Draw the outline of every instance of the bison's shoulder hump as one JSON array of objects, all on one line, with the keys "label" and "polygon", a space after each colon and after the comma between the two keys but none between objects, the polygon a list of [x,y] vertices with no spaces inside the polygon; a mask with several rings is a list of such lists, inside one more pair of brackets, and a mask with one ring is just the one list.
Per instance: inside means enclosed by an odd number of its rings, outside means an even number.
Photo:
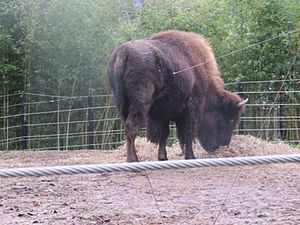
[{"label": "bison's shoulder hump", "polygon": [[160,39],[164,38],[175,39],[180,39],[184,41],[184,40],[189,41],[193,39],[200,41],[199,40],[206,42],[207,43],[208,43],[206,39],[201,35],[193,32],[186,32],[175,30],[167,30],[169,31],[164,31],[152,34],[151,38],[154,39]]}]

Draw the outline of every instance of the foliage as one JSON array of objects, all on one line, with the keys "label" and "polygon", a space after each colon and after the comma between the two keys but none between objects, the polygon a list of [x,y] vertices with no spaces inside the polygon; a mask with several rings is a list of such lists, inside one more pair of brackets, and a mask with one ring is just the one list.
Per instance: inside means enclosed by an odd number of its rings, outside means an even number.
[{"label": "foliage", "polygon": [[[27,90],[35,92],[45,92],[49,94],[74,95],[87,94],[88,88],[94,88],[99,93],[108,93],[105,72],[107,59],[115,47],[122,42],[147,36],[154,32],[170,29],[176,29],[201,33],[210,40],[217,58],[235,50],[275,37],[283,32],[300,28],[300,4],[298,0],[286,1],[270,0],[238,1],[233,0],[211,1],[193,1],[179,0],[170,2],[166,0],[159,1],[155,0],[144,1],[144,7],[140,10],[133,8],[132,1],[89,0],[89,1],[69,0],[16,0],[10,1],[6,0],[1,2],[0,9],[1,24],[0,28],[1,50],[1,75],[9,87],[20,86],[26,73]],[[291,60],[295,56],[298,46],[299,32],[294,34],[271,41],[236,53],[224,58],[218,59],[220,69],[226,82],[232,82],[240,80],[279,79],[287,73]],[[297,74],[295,70],[299,64],[298,60],[288,78],[296,78]],[[132,15],[125,20],[123,8]],[[12,81],[19,80],[18,85]]]},{"label": "foliage", "polygon": [[[300,74],[299,37],[299,32],[276,38],[284,32],[300,29],[300,4],[298,0],[256,0],[250,1],[222,0],[218,1],[156,0],[133,1],[109,0],[1,0],[0,8],[0,97],[1,116],[13,113],[17,114],[21,112],[22,107],[8,108],[8,104],[17,104],[21,102],[20,95],[8,98],[9,94],[18,93],[23,91],[28,92],[64,96],[86,96],[91,88],[95,90],[95,94],[109,94],[110,90],[106,78],[106,67],[107,61],[112,52],[118,45],[127,41],[148,36],[155,32],[170,29],[175,29],[200,33],[209,39],[217,59],[222,76],[226,83],[255,80],[265,80],[298,79]],[[74,100],[60,103],[47,108],[45,104],[39,111],[70,109],[70,114],[62,116],[54,116],[53,120],[68,122],[71,118],[81,116],[71,113],[72,107],[81,107],[79,101]],[[276,90],[280,89],[280,83],[275,83],[271,88],[260,84],[247,87],[249,91],[268,88]],[[11,124],[18,124],[18,117],[13,122],[6,119],[0,119],[0,124],[7,126]],[[297,89],[297,85],[284,84],[284,90],[292,90]],[[275,99],[262,96],[254,101],[272,101]],[[40,119],[36,118],[27,118],[28,123],[34,122],[38,123]],[[292,103],[298,100],[295,98],[281,98]],[[26,109],[28,113],[34,110],[30,104]],[[273,38],[273,40],[258,45],[254,44]],[[74,129],[78,131],[86,129],[78,125]],[[138,2],[144,4],[142,8],[134,6]],[[69,127],[63,126],[61,132],[68,131]],[[236,85],[228,87],[232,90],[236,91]],[[96,103],[102,106],[106,101]],[[28,101],[34,100],[30,95]],[[49,129],[53,132],[59,128]],[[3,131],[0,135],[7,136]],[[29,133],[35,132],[29,128]],[[241,51],[236,51],[245,48]]]},{"label": "foliage", "polygon": [[20,11],[17,7],[16,2],[18,1],[5,1],[0,3],[0,22],[1,20],[0,29],[0,78],[1,76],[0,85],[0,94],[14,93],[18,91],[23,90],[24,86],[23,82],[25,70],[24,66],[26,49],[25,46],[25,39],[26,34],[24,30],[19,17]]},{"label": "foliage", "polygon": [[64,0],[52,0],[37,16],[37,22],[33,28],[32,32],[34,36],[31,49],[32,71],[32,83],[34,84],[32,91],[63,95],[86,95],[89,88],[93,88],[100,92],[104,93],[108,91],[105,77],[105,69],[108,56],[114,46],[114,40],[111,36],[118,22],[120,14],[116,13],[112,13],[115,9],[115,1],[84,1],[74,0],[70,1]]},{"label": "foliage", "polygon": [[[136,23],[129,29],[125,30],[128,37],[133,39],[149,35],[154,32],[170,29],[177,29],[201,33],[209,39],[213,47],[217,58],[229,53],[266,40],[277,36],[285,32],[300,28],[300,18],[299,13],[300,5],[299,1],[279,1],[275,0],[271,1],[267,0],[241,1],[230,0],[226,1],[176,1],[172,4],[167,1],[159,1],[159,4],[154,4],[158,1],[148,1]],[[235,53],[227,57],[218,60],[220,69],[226,82],[233,82],[241,80],[251,80],[280,79],[284,77],[289,69],[291,60],[296,54],[298,48],[299,32],[288,36],[276,39],[267,43],[255,46],[246,50]],[[289,74],[290,79],[296,78],[299,70]],[[295,69],[299,63],[299,59],[294,67]]]}]

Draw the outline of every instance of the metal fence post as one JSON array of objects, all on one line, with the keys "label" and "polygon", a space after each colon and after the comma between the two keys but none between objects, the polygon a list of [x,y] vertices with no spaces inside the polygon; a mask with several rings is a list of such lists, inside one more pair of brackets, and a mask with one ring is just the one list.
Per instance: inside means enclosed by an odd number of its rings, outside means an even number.
[{"label": "metal fence post", "polygon": [[25,114],[26,110],[26,100],[27,102],[26,94],[24,91],[21,96],[21,112],[20,116],[21,132],[21,138],[20,149],[24,150],[27,149],[27,134],[28,136],[27,127]]},{"label": "metal fence post", "polygon": [[93,95],[94,89],[89,88],[88,103],[88,124],[87,128],[88,136],[88,148],[90,149],[94,149],[94,126],[93,119],[94,121],[93,110]]},{"label": "metal fence post", "polygon": [[280,105],[279,103],[279,115],[280,119],[279,120],[280,136],[281,140],[285,140],[286,136],[286,131],[284,130],[285,126],[285,119],[284,108],[282,102],[283,102],[283,98],[282,94],[280,94],[279,101]]},{"label": "metal fence post", "polygon": [[[244,98],[243,89],[243,87],[241,83],[239,81],[237,84],[237,88],[238,94],[242,99]],[[238,125],[238,134],[244,134],[244,121],[241,120]]]}]

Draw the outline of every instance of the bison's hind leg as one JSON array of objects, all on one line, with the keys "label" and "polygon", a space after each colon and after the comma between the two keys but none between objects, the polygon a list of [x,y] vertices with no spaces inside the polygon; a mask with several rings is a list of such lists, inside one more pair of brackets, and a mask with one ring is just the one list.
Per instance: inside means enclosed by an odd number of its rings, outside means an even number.
[{"label": "bison's hind leg", "polygon": [[[149,112],[151,105],[151,100],[153,91],[150,86],[150,90],[145,88],[143,92],[142,93],[136,92],[131,97],[131,99],[129,96],[129,106],[128,115],[125,121],[125,136],[127,147],[127,162],[135,162],[139,161],[136,152],[135,144],[135,140],[141,128],[145,125],[147,116]],[[145,94],[145,93],[149,93],[150,94]]]},{"label": "bison's hind leg", "polygon": [[147,127],[147,139],[153,143],[159,144],[158,153],[158,160],[162,161],[164,160],[168,160],[167,156],[166,147],[166,143],[169,133],[169,121],[166,121],[153,117],[150,116],[148,120]]},{"label": "bison's hind leg", "polygon": [[125,135],[127,151],[127,162],[139,162],[136,152],[135,144],[135,140],[141,128],[145,123],[146,114],[147,112],[143,106],[136,107],[133,103],[129,108],[129,114],[126,120],[125,121]]}]

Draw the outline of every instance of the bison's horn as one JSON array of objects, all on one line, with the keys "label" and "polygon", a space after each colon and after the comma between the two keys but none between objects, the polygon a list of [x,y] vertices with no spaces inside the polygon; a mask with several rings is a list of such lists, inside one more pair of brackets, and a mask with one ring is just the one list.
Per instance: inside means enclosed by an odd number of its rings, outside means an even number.
[{"label": "bison's horn", "polygon": [[244,100],[237,104],[239,105],[236,105],[240,108],[244,106],[245,106],[245,105],[248,101],[249,99],[248,98]]}]

